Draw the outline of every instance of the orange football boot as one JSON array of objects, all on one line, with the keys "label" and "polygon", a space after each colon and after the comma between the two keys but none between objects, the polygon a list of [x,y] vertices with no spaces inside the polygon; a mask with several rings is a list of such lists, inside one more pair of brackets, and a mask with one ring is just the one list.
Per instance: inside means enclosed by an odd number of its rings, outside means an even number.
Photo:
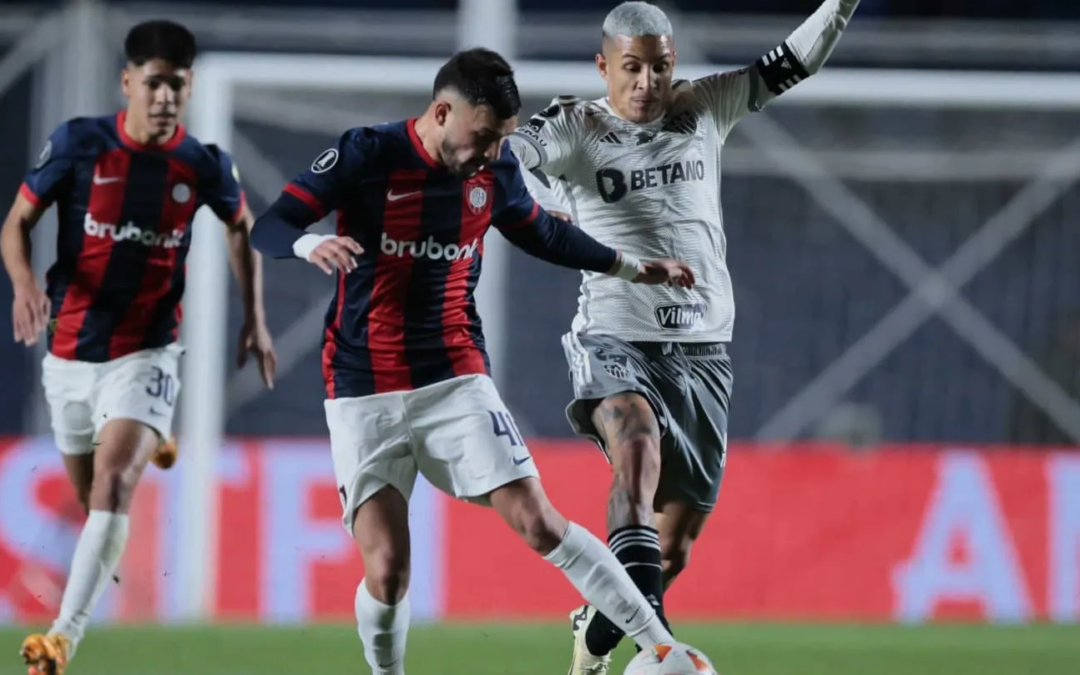
[{"label": "orange football boot", "polygon": [[151,460],[156,466],[163,470],[167,470],[175,464],[178,453],[178,443],[174,437],[160,443],[154,453]]},{"label": "orange football boot", "polygon": [[68,662],[71,644],[68,638],[60,634],[43,635],[38,633],[25,638],[21,648],[20,653],[28,667],[28,675],[63,675]]}]

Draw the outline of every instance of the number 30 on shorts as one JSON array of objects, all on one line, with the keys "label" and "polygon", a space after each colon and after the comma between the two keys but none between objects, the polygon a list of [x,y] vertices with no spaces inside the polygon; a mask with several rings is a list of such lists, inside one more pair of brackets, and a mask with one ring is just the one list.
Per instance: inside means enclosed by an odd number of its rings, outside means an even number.
[{"label": "number 30 on shorts", "polygon": [[164,403],[170,407],[174,405],[176,393],[175,381],[171,374],[164,371],[160,367],[154,366],[152,369],[152,373],[149,384],[146,389],[147,394],[152,397],[161,399]]},{"label": "number 30 on shorts", "polygon": [[489,411],[493,427],[493,432],[496,437],[501,437],[505,436],[511,446],[525,446],[524,441],[511,415],[505,411]]}]

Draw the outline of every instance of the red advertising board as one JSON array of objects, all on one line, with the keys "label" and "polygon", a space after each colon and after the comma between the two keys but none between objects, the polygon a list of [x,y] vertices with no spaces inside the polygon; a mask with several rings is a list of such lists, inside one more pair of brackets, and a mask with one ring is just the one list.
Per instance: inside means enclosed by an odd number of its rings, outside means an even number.
[{"label": "red advertising board", "polygon": [[[1080,456],[1042,454],[1031,451],[940,451],[911,447],[888,448],[868,454],[806,446],[774,451],[743,446],[733,449],[718,507],[693,551],[691,564],[665,599],[673,616],[709,618],[922,620],[931,618],[1076,619],[1080,605]],[[508,533],[494,515],[463,504],[448,504],[446,615],[457,617],[554,616],[570,611],[579,601],[563,578]],[[598,455],[541,445],[537,461],[553,501],[569,517],[602,536],[609,472]]]},{"label": "red advertising board", "polygon": [[[920,621],[953,618],[1002,621],[1080,621],[1080,452],[901,446],[864,453],[803,444],[779,449],[742,445],[733,448],[717,509],[694,549],[691,564],[666,598],[671,615],[681,618]],[[216,612],[219,618],[287,622],[350,618],[353,590],[363,574],[359,559],[341,521],[326,442],[266,441],[231,444],[222,454]],[[581,601],[563,576],[519,541],[491,510],[451,500],[419,485],[412,509],[414,617],[431,619],[560,618]],[[45,438],[0,442],[0,622],[49,618],[54,611],[81,520],[57,453]],[[184,517],[176,472],[152,471],[140,489],[120,586],[107,593],[100,620],[165,620],[173,616],[185,584],[177,522]],[[533,441],[532,448],[550,498],[565,515],[603,537],[609,470],[601,455],[585,443]]]}]

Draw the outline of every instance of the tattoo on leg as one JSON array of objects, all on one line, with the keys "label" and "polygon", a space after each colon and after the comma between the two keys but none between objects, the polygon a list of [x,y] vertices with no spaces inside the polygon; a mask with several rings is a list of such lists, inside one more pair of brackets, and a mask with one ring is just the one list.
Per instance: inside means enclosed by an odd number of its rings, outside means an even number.
[{"label": "tattoo on leg", "polygon": [[638,435],[647,435],[659,442],[659,430],[652,409],[640,394],[631,393],[616,395],[603,400],[594,412],[594,419],[598,417],[596,426],[608,444],[621,442]]},{"label": "tattoo on leg", "polygon": [[[628,393],[613,396],[603,400],[594,411],[594,423],[610,451],[615,452],[616,447],[634,439],[644,437],[652,440],[654,444],[659,445],[659,429],[653,410],[640,394]],[[643,498],[640,485],[626,483],[638,480],[636,476],[625,476],[616,474],[612,483],[607,510],[607,523],[609,532],[628,525],[652,525],[653,519],[651,498]]]}]

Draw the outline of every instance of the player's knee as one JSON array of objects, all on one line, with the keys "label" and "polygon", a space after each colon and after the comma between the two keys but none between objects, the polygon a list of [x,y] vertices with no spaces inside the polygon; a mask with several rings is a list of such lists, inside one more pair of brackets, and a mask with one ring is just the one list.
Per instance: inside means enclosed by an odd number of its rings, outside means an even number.
[{"label": "player's knee", "polygon": [[662,542],[661,555],[663,571],[665,579],[672,579],[685,570],[689,563],[693,541],[690,537],[679,537]]},{"label": "player's knee", "polygon": [[90,486],[77,488],[77,498],[84,511],[88,513],[90,509],[90,498],[91,490]]},{"label": "player's knee", "polygon": [[94,452],[93,479],[90,494],[90,509],[126,513],[129,506],[137,483],[147,462],[159,444],[158,433],[143,424],[129,419],[117,419],[106,424],[98,436],[99,443]]},{"label": "player's knee", "polygon": [[630,492],[635,502],[650,502],[658,480],[661,466],[659,425],[652,407],[644,397],[637,393],[626,393],[604,399],[593,413],[594,422],[602,432],[612,463],[616,485]]},{"label": "player's knee", "polygon": [[566,528],[566,520],[552,508],[522,515],[520,522],[519,533],[529,547],[538,552],[545,555],[557,547],[565,534]]},{"label": "player's knee", "polygon": [[131,502],[140,471],[133,467],[107,465],[95,471],[94,479],[87,498],[88,509],[122,513],[126,512]]},{"label": "player's knee", "polygon": [[403,552],[386,548],[375,552],[365,557],[365,579],[372,596],[385,604],[396,604],[405,594],[408,589],[410,574],[408,555]]},{"label": "player's knee", "polygon": [[547,554],[558,546],[566,532],[567,522],[548,500],[538,480],[534,479],[526,479],[513,482],[500,488],[491,494],[492,505],[504,520],[526,543],[532,549],[542,554]]}]

